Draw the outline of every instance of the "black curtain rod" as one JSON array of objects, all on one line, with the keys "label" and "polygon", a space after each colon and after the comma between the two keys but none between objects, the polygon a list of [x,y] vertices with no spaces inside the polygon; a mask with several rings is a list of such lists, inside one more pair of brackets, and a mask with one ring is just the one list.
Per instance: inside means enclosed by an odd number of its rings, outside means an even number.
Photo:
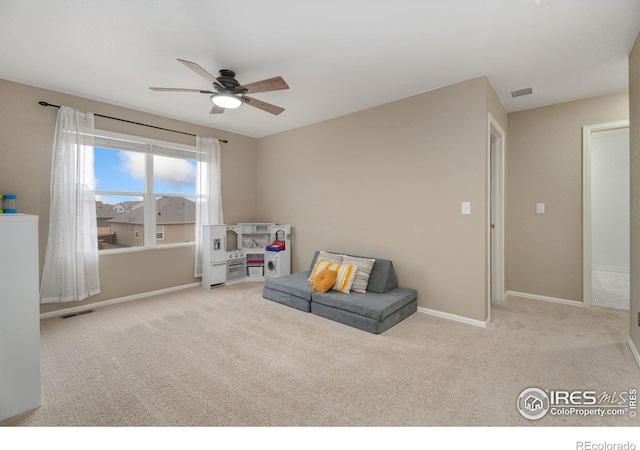
[{"label": "black curtain rod", "polygon": [[[98,114],[94,113],[94,116],[100,117],[108,119],[115,120],[132,124],[143,126],[165,131],[196,137],[197,135],[190,133],[160,127],[142,123],[114,117]],[[53,107],[60,108],[60,106],[43,101],[37,102],[42,106],[49,106]],[[219,141],[223,143],[228,143],[228,140],[224,140],[220,139]]]}]

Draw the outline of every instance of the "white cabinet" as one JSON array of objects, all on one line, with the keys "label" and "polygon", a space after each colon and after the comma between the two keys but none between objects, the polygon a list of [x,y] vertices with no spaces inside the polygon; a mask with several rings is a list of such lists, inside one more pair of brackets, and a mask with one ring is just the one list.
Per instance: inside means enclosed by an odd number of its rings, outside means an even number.
[{"label": "white cabinet", "polygon": [[260,281],[264,280],[265,253],[264,249],[253,248],[245,251],[246,257],[246,273],[247,281]]},{"label": "white cabinet", "polygon": [[202,229],[202,286],[208,288],[225,283],[227,271],[226,248],[226,239],[227,225],[205,225]]},{"label": "white cabinet", "polygon": [[0,214],[0,420],[4,419],[41,406],[40,358],[39,284],[38,225],[38,216],[23,214]]}]

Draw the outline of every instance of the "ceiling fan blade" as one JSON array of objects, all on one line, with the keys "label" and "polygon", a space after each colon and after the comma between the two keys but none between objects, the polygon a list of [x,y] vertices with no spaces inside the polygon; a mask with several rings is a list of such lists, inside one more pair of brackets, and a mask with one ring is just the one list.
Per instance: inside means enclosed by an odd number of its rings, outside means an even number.
[{"label": "ceiling fan blade", "polygon": [[225,109],[217,105],[214,105],[210,111],[209,114],[219,114],[224,113]]},{"label": "ceiling fan blade", "polygon": [[289,89],[289,87],[286,82],[280,76],[240,86],[235,89],[237,93],[241,91],[250,94],[255,93],[271,91]]},{"label": "ceiling fan blade", "polygon": [[215,92],[213,91],[196,89],[180,88],[171,88],[153,87],[148,88],[154,91],[171,92],[195,92],[207,94],[214,94]]},{"label": "ceiling fan blade", "polygon": [[285,109],[250,97],[245,96],[243,98],[247,104],[252,106],[263,110],[273,114],[278,115],[284,111]]},{"label": "ceiling fan blade", "polygon": [[200,66],[197,64],[186,60],[178,59],[179,63],[180,62],[198,74],[210,83],[218,86],[222,88],[226,87],[212,75]]}]

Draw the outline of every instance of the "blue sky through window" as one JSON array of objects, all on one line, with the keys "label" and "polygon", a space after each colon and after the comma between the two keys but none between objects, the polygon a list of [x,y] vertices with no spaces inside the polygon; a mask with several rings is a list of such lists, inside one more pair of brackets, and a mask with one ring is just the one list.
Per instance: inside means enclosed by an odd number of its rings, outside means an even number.
[{"label": "blue sky through window", "polygon": [[139,168],[142,172],[142,178],[128,166],[124,154],[133,153],[95,147],[94,151],[96,186],[96,190],[111,191],[145,192],[144,173],[144,159],[141,160],[142,164]]},{"label": "blue sky through window", "polygon": [[[136,152],[116,150],[96,147],[94,153],[95,163],[96,191],[138,192],[142,194],[145,190],[145,154]],[[194,195],[196,180],[196,161],[154,155],[154,192],[158,194],[177,194]],[[100,196],[100,200],[106,203],[112,204],[124,201],[122,196],[111,198]]]}]

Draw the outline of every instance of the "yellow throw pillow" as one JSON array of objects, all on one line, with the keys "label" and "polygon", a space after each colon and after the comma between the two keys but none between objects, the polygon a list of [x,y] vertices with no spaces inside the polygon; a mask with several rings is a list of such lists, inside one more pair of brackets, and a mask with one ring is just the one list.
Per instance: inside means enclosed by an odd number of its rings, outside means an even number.
[{"label": "yellow throw pillow", "polygon": [[337,278],[335,283],[331,289],[348,294],[350,291],[357,272],[357,266],[350,264],[342,264],[334,263],[318,259],[310,276],[310,283],[313,287],[313,281],[316,275],[326,268],[337,272]]},{"label": "yellow throw pillow", "polygon": [[319,251],[319,253],[315,264],[308,278],[309,283],[312,284],[314,275],[320,271],[315,269],[321,261],[329,262],[334,263],[342,263],[343,255],[336,254],[323,251]]},{"label": "yellow throw pillow", "polygon": [[337,271],[325,268],[316,275],[313,280],[313,290],[323,293],[327,292],[335,284],[337,277]]},{"label": "yellow throw pillow", "polygon": [[335,290],[345,294],[349,293],[353,284],[357,271],[357,266],[350,264],[337,264],[336,267],[331,267],[331,270],[337,270],[337,277],[336,282],[332,288],[332,290]]},{"label": "yellow throw pillow", "polygon": [[318,258],[310,275],[308,279],[311,285],[312,284],[315,277],[320,271],[328,267],[332,263],[328,261],[323,260],[325,259]]}]

